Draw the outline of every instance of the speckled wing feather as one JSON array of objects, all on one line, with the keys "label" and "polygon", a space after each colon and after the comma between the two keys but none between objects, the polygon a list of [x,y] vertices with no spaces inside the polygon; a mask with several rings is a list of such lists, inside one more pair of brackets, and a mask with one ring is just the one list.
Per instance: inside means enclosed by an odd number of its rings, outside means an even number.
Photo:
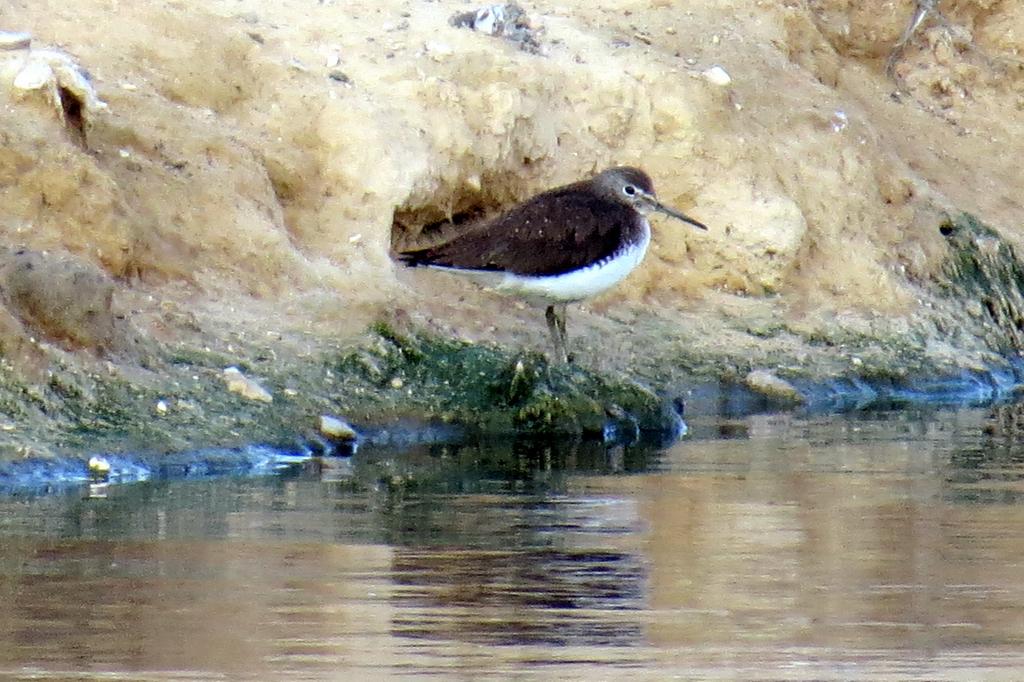
[{"label": "speckled wing feather", "polygon": [[501,271],[530,276],[556,275],[581,268],[611,256],[625,245],[639,241],[642,233],[642,218],[628,206],[603,199],[587,190],[587,183],[577,183],[540,194],[493,219],[474,226],[467,231],[438,246],[400,253],[398,258],[409,265],[431,265],[472,270]]}]

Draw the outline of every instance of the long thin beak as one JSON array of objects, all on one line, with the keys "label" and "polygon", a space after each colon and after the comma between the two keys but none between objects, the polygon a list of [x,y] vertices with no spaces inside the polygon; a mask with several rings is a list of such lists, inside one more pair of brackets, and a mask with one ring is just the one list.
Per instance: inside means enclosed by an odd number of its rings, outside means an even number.
[{"label": "long thin beak", "polygon": [[708,230],[707,226],[700,222],[674,209],[659,202],[655,197],[646,194],[643,198],[644,202],[650,210],[659,212],[690,224],[702,230]]}]

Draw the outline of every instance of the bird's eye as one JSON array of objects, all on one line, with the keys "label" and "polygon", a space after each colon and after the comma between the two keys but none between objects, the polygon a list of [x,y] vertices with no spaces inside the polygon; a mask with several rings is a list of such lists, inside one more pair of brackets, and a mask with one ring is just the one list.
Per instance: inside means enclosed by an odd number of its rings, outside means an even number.
[{"label": "bird's eye", "polygon": [[637,191],[635,186],[631,185],[626,185],[623,189],[624,193],[629,196],[634,196]]}]

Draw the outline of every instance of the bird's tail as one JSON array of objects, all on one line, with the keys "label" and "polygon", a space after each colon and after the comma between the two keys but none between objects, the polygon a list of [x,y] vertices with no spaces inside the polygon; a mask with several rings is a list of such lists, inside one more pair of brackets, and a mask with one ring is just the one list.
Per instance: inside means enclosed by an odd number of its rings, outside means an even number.
[{"label": "bird's tail", "polygon": [[397,252],[392,251],[391,258],[396,261],[410,267],[415,267],[430,264],[429,249],[420,249],[418,250],[412,250]]}]

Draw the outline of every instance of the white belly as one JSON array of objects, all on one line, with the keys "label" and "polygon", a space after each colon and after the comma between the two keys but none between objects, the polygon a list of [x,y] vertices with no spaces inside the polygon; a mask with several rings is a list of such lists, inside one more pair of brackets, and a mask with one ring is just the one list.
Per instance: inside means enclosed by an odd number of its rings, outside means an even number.
[{"label": "white belly", "polygon": [[436,266],[431,267],[452,272],[471,279],[483,286],[501,293],[518,297],[537,304],[565,303],[583,300],[599,294],[617,284],[639,265],[646,253],[650,242],[650,229],[645,220],[644,234],[640,241],[612,258],[584,269],[558,275],[531,277],[508,273],[478,270],[466,270]]}]

